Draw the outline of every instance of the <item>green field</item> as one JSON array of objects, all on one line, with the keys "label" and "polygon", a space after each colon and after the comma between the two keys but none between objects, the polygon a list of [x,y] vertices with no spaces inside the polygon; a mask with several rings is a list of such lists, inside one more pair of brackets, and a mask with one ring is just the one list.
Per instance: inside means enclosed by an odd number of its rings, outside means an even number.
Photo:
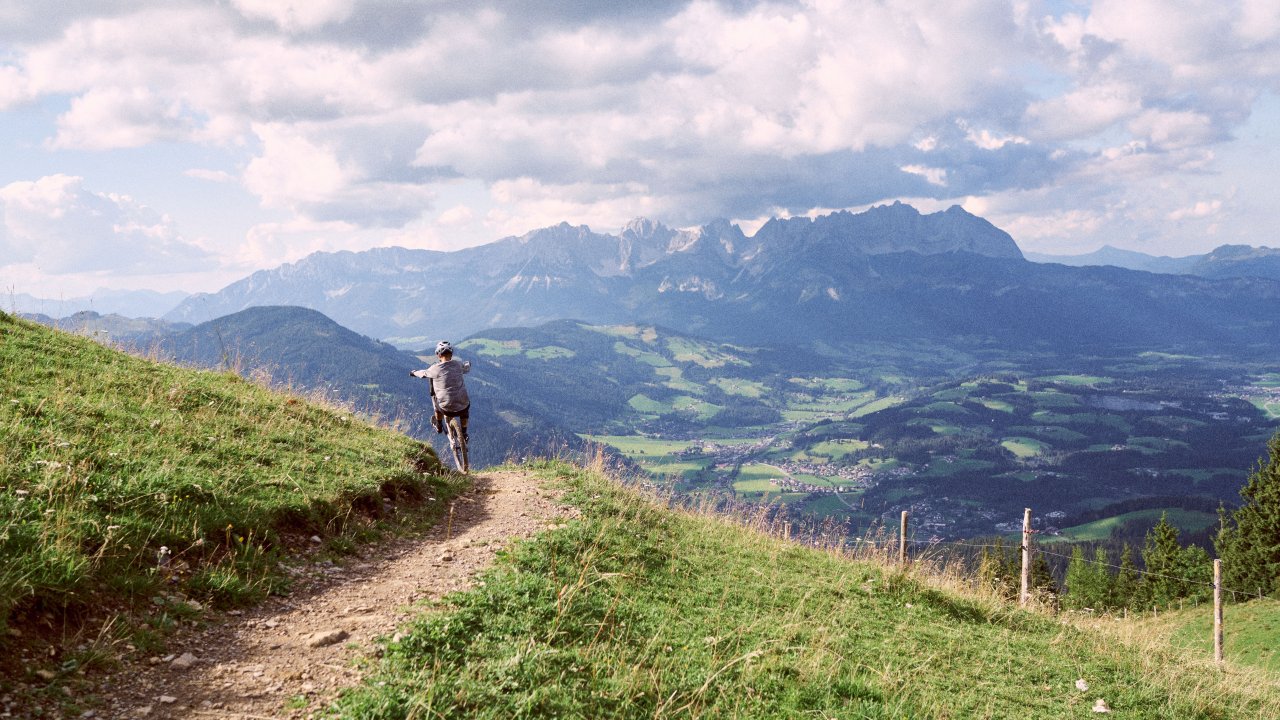
[{"label": "green field", "polygon": [[749,367],[750,363],[736,356],[717,349],[709,343],[698,342],[687,338],[675,337],[667,339],[666,346],[675,361],[680,362],[692,362],[704,368],[718,368],[729,364]]},{"label": "green field", "polygon": [[977,472],[990,470],[997,466],[991,461],[960,458],[950,463],[936,457],[920,475],[927,477],[944,477],[963,472]]},{"label": "green field", "polygon": [[472,338],[458,344],[459,351],[464,350],[474,352],[478,354],[498,357],[520,355],[524,352],[520,340],[499,341],[486,338]]},{"label": "green field", "polygon": [[650,344],[655,342],[658,336],[655,328],[648,326],[627,325],[595,326],[582,326],[589,330],[613,336],[639,340]]},{"label": "green field", "polygon": [[1000,445],[1007,449],[1020,459],[1024,459],[1037,456],[1042,454],[1048,446],[1044,443],[1036,439],[1024,437],[1012,437],[1004,439]]},{"label": "green field", "polygon": [[716,378],[709,381],[709,383],[718,387],[726,394],[756,399],[764,396],[768,391],[768,387],[762,383],[748,380],[733,378]]},{"label": "green field", "polygon": [[898,396],[887,396],[863,405],[852,412],[849,416],[853,418],[861,417],[888,408],[898,405],[906,401],[906,398]]},{"label": "green field", "polygon": [[763,479],[756,479],[754,480],[738,480],[733,483],[733,487],[737,492],[744,493],[776,493],[780,492],[780,488],[772,481]]},{"label": "green field", "polygon": [[866,442],[861,440],[838,440],[820,442],[809,447],[807,451],[808,455],[824,456],[834,460],[838,460],[851,453],[866,449],[870,445]]},{"label": "green field", "polygon": [[861,391],[866,387],[865,383],[851,378],[824,378],[820,377],[806,378],[794,377],[789,379],[790,382],[806,388],[820,390],[831,393],[849,393]]},{"label": "green field", "polygon": [[1071,541],[1089,541],[1104,540],[1111,537],[1113,531],[1123,523],[1134,520],[1143,520],[1153,524],[1159,520],[1162,515],[1166,515],[1169,523],[1185,532],[1198,532],[1212,526],[1218,522],[1216,514],[1172,508],[1168,509],[1151,509],[1133,512],[1111,517],[1085,524],[1062,529],[1062,538]]},{"label": "green field", "polygon": [[1091,375],[1069,374],[1045,376],[1037,378],[1043,381],[1078,386],[1095,386],[1114,382],[1113,378]]},{"label": "green field", "polygon": [[539,359],[543,360],[552,359],[564,359],[576,357],[576,353],[570,349],[557,346],[540,346],[542,347],[532,348],[525,351],[525,355],[532,359]]},{"label": "green field", "polygon": [[1014,406],[1008,402],[989,398],[982,398],[979,402],[986,407],[990,409],[1002,412],[1011,413],[1014,411]]},{"label": "green field", "polygon": [[628,456],[659,456],[672,455],[688,449],[695,442],[686,440],[669,440],[637,436],[583,435],[584,439],[594,442],[606,444],[613,447]]},{"label": "green field", "polygon": [[671,405],[657,401],[642,393],[632,396],[627,403],[635,410],[640,413],[656,415],[671,412]]},{"label": "green field", "polygon": [[664,385],[674,390],[685,392],[701,394],[707,391],[705,388],[695,383],[689,381],[683,378],[683,372],[680,367],[673,366],[671,367],[659,367],[655,368],[655,372],[659,375],[668,378]]},{"label": "green field", "polygon": [[614,344],[614,349],[617,353],[635,358],[640,361],[658,368],[663,368],[671,366],[671,362],[659,353],[636,349],[620,341]]}]

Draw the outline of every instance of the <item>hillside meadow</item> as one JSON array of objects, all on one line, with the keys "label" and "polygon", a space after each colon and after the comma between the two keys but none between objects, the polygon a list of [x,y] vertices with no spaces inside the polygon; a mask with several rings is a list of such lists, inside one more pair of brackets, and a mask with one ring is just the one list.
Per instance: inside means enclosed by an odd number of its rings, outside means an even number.
[{"label": "hillside meadow", "polygon": [[411,506],[427,518],[463,485],[445,473],[430,448],[399,433],[384,429],[340,406],[265,389],[229,373],[196,371],[134,357],[93,342],[0,313],[0,588],[0,643],[29,642],[33,633],[65,634],[80,621],[104,623],[163,590],[222,607],[252,602],[285,587],[276,562],[294,544],[316,537],[335,550],[375,534],[380,522]]},{"label": "hillside meadow", "polygon": [[841,551],[808,547],[780,538],[767,514],[746,506],[737,518],[669,508],[596,470],[550,462],[524,467],[561,490],[582,516],[508,552],[473,590],[455,594],[390,640],[364,686],[342,698],[330,716],[346,718],[521,717],[599,718],[796,717],[907,718],[1087,718],[1100,698],[1120,718],[1272,718],[1280,714],[1280,684],[1274,674],[1233,664],[1219,670],[1202,649],[1122,640],[1114,632],[1085,628],[1046,612],[1017,610],[974,587],[965,575],[926,566],[900,573],[873,550],[855,557]]}]

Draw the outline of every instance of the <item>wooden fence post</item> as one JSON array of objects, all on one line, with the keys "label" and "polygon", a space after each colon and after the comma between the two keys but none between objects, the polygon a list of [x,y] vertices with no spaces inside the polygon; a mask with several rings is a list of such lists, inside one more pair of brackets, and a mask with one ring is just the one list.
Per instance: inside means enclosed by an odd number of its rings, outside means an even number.
[{"label": "wooden fence post", "polygon": [[1215,559],[1213,563],[1214,577],[1214,623],[1213,634],[1215,663],[1221,665],[1223,661],[1223,642],[1224,638],[1221,572],[1221,559]]},{"label": "wooden fence post", "polygon": [[1020,606],[1026,607],[1030,600],[1031,552],[1031,525],[1032,511],[1029,507],[1024,510],[1024,518],[1022,536],[1021,574],[1020,593]]},{"label": "wooden fence post", "polygon": [[903,510],[901,514],[899,554],[899,567],[905,570],[907,566],[907,542],[908,520],[908,511]]}]

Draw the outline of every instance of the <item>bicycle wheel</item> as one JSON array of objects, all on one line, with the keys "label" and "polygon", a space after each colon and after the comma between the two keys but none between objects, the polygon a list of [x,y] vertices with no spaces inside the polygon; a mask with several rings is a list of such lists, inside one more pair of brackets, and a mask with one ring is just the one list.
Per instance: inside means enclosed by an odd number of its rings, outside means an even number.
[{"label": "bicycle wheel", "polygon": [[469,464],[467,442],[467,437],[463,430],[461,417],[451,417],[447,419],[448,425],[448,434],[456,466],[461,472],[465,473],[469,471]]}]

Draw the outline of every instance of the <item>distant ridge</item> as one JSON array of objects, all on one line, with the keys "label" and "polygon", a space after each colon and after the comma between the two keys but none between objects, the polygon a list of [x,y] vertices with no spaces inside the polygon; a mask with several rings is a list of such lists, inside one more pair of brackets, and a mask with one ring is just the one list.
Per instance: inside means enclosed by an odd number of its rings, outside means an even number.
[{"label": "distant ridge", "polygon": [[1023,253],[1027,259],[1034,262],[1060,264],[1074,267],[1095,266],[1112,266],[1135,270],[1169,274],[1180,274],[1188,272],[1205,256],[1197,255],[1181,257],[1159,256],[1117,248],[1109,245],[1089,253],[1074,255],[1058,255],[1030,252]]},{"label": "distant ridge", "polygon": [[1212,278],[1253,277],[1280,280],[1280,249],[1242,245],[1223,245],[1206,254],[1181,257],[1155,256],[1105,245],[1095,252],[1078,255],[1056,255],[1028,252],[1025,257],[1033,262],[1059,264],[1076,267],[1093,266],[1110,266],[1166,274],[1186,274]]}]

